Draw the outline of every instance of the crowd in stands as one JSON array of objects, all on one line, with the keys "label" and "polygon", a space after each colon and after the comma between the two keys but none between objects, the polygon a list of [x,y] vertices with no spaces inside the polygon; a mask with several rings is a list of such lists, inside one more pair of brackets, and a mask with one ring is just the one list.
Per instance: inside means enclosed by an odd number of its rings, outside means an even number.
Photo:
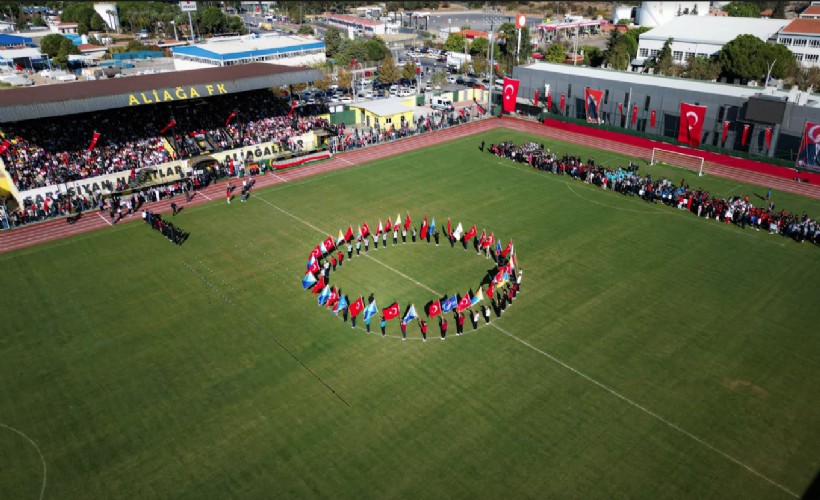
[{"label": "crowd in stands", "polygon": [[[254,91],[198,101],[128,108],[127,119],[122,119],[122,109],[42,120],[32,120],[4,125],[2,132],[10,144],[1,156],[18,189],[25,190],[149,166],[210,152],[274,141],[283,149],[297,151],[300,147],[290,139],[309,130],[327,127],[327,122],[312,115],[322,110],[315,107],[297,107],[289,118],[290,105],[270,91]],[[95,147],[88,150],[95,131],[100,134]],[[166,129],[173,119],[175,125]]]},{"label": "crowd in stands", "polygon": [[641,176],[635,163],[613,168],[596,165],[594,159],[589,159],[585,162],[579,157],[566,155],[560,156],[533,142],[517,145],[510,142],[504,142],[497,144],[491,144],[488,149],[490,153],[515,161],[528,164],[537,169],[559,175],[567,175],[574,179],[629,196],[639,197],[649,203],[660,202],[673,207],[691,212],[697,216],[739,226],[744,229],[748,227],[787,237],[799,242],[807,241],[820,246],[820,221],[810,218],[806,212],[799,214],[782,209],[778,211],[771,199],[762,199],[762,206],[756,206],[749,196],[734,196],[730,198],[715,196],[701,188],[693,189],[683,179],[677,184],[666,178],[654,179],[650,173]]}]

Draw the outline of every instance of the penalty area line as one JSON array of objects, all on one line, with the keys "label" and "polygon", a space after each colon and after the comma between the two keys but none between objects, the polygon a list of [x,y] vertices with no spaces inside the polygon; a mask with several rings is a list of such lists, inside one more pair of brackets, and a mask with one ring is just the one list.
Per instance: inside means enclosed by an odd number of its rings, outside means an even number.
[{"label": "penalty area line", "polygon": [[505,330],[493,322],[489,324],[502,333],[532,350],[546,357],[555,363],[570,371],[637,409],[659,421],[701,445],[740,466],[749,472],[795,498],[799,498],[798,494],[792,491],[751,467],[693,434],[645,407],[568,364],[545,351],[538,348]]},{"label": "penalty area line", "polygon": [[110,226],[113,226],[113,224],[108,220],[99,212],[97,212],[97,215],[106,223]]}]

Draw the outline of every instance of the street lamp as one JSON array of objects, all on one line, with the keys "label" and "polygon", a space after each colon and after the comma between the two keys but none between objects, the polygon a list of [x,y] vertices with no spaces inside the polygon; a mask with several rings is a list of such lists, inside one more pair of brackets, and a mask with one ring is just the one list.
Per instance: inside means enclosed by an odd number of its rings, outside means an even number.
[{"label": "street lamp", "polygon": [[496,43],[495,28],[496,23],[501,23],[503,19],[489,15],[485,17],[485,22],[490,24],[490,30],[489,39],[490,45],[489,49],[490,53],[489,62],[489,81],[488,104],[488,113],[492,114],[492,108],[493,102],[492,98],[494,86],[494,47]]}]

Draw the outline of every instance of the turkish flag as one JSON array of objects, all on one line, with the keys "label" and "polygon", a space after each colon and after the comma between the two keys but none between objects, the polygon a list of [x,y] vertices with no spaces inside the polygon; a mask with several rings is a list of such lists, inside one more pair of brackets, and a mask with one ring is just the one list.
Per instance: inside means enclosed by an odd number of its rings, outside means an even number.
[{"label": "turkish flag", "polygon": [[548,92],[547,95],[547,110],[550,111],[552,107],[552,96],[551,92]]},{"label": "turkish flag", "polygon": [[322,253],[320,248],[318,245],[311,251],[310,255],[315,258],[317,259],[321,258]]},{"label": "turkish flag", "polygon": [[482,245],[482,248],[488,248],[492,246],[495,243],[494,234],[491,232],[489,236],[485,239]]},{"label": "turkish flag", "polygon": [[87,149],[88,153],[89,152],[94,149],[100,136],[99,132],[95,131],[92,136],[92,139]]},{"label": "turkish flag", "polygon": [[364,309],[363,300],[361,296],[349,306],[349,312],[352,317],[355,317]]},{"label": "turkish flag", "polygon": [[226,120],[225,125],[227,127],[231,121],[231,120],[237,116],[237,113],[234,111],[232,111],[228,116]]},{"label": "turkish flag", "polygon": [[366,237],[369,233],[370,235],[370,230],[368,225],[365,221],[362,226],[362,237]]},{"label": "turkish flag", "polygon": [[404,224],[404,229],[407,230],[410,228],[411,224],[411,220],[409,214],[407,214],[406,217]]},{"label": "turkish flag", "polygon": [[323,290],[326,285],[325,286],[324,276],[320,276],[319,280],[317,282],[313,288],[312,291],[313,294],[318,294]]},{"label": "turkish flag", "polygon": [[619,114],[623,116],[623,103],[619,102],[618,105]]},{"label": "turkish flag", "polygon": [[678,137],[678,141],[695,147],[700,146],[704,120],[705,121],[706,106],[699,106],[681,102],[680,107],[680,120]]},{"label": "turkish flag", "polygon": [[559,108],[562,112],[563,111],[565,104],[565,94],[561,94],[560,99]]},{"label": "turkish flag", "polygon": [[603,91],[589,88],[590,87],[584,87],[585,105],[585,109],[586,119],[588,123],[600,123],[599,116],[600,105],[603,95]]},{"label": "turkish flag", "polygon": [[332,287],[331,290],[330,294],[327,301],[326,301],[325,305],[329,307],[333,306],[339,299],[339,295],[335,287]]},{"label": "turkish flag", "polygon": [[350,227],[349,225],[345,234],[345,241],[349,241],[353,239],[353,234],[351,225]]},{"label": "turkish flag", "polygon": [[511,113],[515,111],[515,101],[518,96],[518,87],[519,81],[505,76],[504,79],[504,90],[502,103],[504,111]]},{"label": "turkish flag", "polygon": [[534,92],[534,99],[533,99],[535,107],[536,106],[538,106],[539,98],[539,91],[536,89]]},{"label": "turkish flag", "polygon": [[728,130],[730,125],[730,121],[724,121],[723,124],[722,135],[721,142],[723,145],[726,141]]},{"label": "turkish flag", "polygon": [[388,217],[386,224],[384,228],[384,231],[387,232],[391,231],[392,227],[391,219]]},{"label": "turkish flag", "polygon": [[469,295],[464,295],[459,301],[457,305],[457,312],[461,312],[471,306],[471,301]]},{"label": "turkish flag", "polygon": [[451,222],[449,217],[448,216],[447,225],[446,234],[449,235],[453,234],[452,233],[451,226]]},{"label": "turkish flag", "polygon": [[507,254],[511,251],[512,247],[512,240],[510,239],[508,243],[504,249],[501,253],[502,256],[506,258]]},{"label": "turkish flag", "polygon": [[631,124],[634,125],[635,125],[637,121],[638,107],[637,105],[634,105],[632,111]]},{"label": "turkish flag", "polygon": [[441,305],[439,300],[436,300],[432,302],[432,303],[429,307],[428,312],[428,316],[430,317],[434,317],[440,314],[441,312]]},{"label": "turkish flag", "polygon": [[312,260],[310,265],[307,270],[311,273],[314,274],[318,273],[320,269],[317,261],[315,259],[313,260]]},{"label": "turkish flag", "polygon": [[653,129],[656,125],[656,110],[654,109],[652,109],[650,115],[650,125]]},{"label": "turkish flag", "polygon": [[420,235],[421,239],[425,239],[427,235],[428,227],[428,223],[426,215],[423,220],[423,222],[420,229]]},{"label": "turkish flag", "polygon": [[163,134],[168,130],[176,125],[176,123],[175,119],[172,118],[165,127],[164,127],[160,130],[160,134]]},{"label": "turkish flag", "polygon": [[515,111],[516,102],[519,85],[519,80],[512,79],[504,76],[503,85],[503,111],[511,113]]},{"label": "turkish flag", "polygon": [[765,130],[765,142],[767,150],[770,149],[771,145],[772,129],[771,127],[767,127]]},{"label": "turkish flag", "polygon": [[741,145],[745,147],[748,135],[748,133],[751,125],[745,124],[743,128],[741,141]]},{"label": "turkish flag", "polygon": [[0,146],[0,154],[4,153],[8,148],[11,144],[10,141],[6,140],[4,140]]},{"label": "turkish flag", "polygon": [[331,238],[330,236],[325,239],[323,244],[328,252],[330,252],[334,247],[335,249],[335,244],[332,237]]},{"label": "turkish flag", "polygon": [[399,316],[400,312],[400,308],[399,307],[398,302],[394,302],[394,303],[386,308],[382,309],[382,314],[385,320],[390,320],[395,318]]},{"label": "turkish flag", "polygon": [[297,101],[292,101],[290,110],[289,111],[286,116],[289,117],[292,115],[293,111],[297,105]]},{"label": "turkish flag", "polygon": [[463,239],[466,241],[476,236],[477,232],[476,226],[474,224],[466,234],[465,232]]}]

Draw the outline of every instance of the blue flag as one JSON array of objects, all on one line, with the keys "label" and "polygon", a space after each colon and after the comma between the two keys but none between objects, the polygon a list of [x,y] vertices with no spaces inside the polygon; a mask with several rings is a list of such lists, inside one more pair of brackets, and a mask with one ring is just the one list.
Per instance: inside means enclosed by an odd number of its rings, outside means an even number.
[{"label": "blue flag", "polygon": [[457,307],[458,301],[455,293],[453,296],[444,301],[441,305],[442,312],[446,313],[451,311]]},{"label": "blue flag", "polygon": [[412,320],[418,318],[414,305],[411,305],[407,313],[404,317],[402,321],[402,322],[406,324]]},{"label": "blue flag", "polygon": [[432,234],[435,230],[436,224],[435,219],[433,216],[432,218],[429,229],[429,233]]},{"label": "blue flag", "polygon": [[317,264],[318,264],[317,260],[316,259],[313,255],[311,255],[307,264],[306,269],[310,269],[310,268],[314,263]]},{"label": "blue flag", "polygon": [[329,298],[331,294],[331,290],[329,285],[326,285],[325,287],[319,295],[318,298],[318,305],[323,305]]},{"label": "blue flag", "polygon": [[348,307],[348,303],[347,299],[343,296],[341,296],[337,302],[332,312],[334,315],[338,315],[339,312],[343,309],[347,307]]},{"label": "blue flag", "polygon": [[306,273],[304,277],[302,279],[302,284],[304,289],[307,289],[315,285],[317,281],[316,277],[311,273]]},{"label": "blue flag", "polygon": [[364,313],[363,311],[365,321],[369,321],[371,317],[377,314],[378,310],[375,299],[374,301],[367,306],[364,310]]}]

